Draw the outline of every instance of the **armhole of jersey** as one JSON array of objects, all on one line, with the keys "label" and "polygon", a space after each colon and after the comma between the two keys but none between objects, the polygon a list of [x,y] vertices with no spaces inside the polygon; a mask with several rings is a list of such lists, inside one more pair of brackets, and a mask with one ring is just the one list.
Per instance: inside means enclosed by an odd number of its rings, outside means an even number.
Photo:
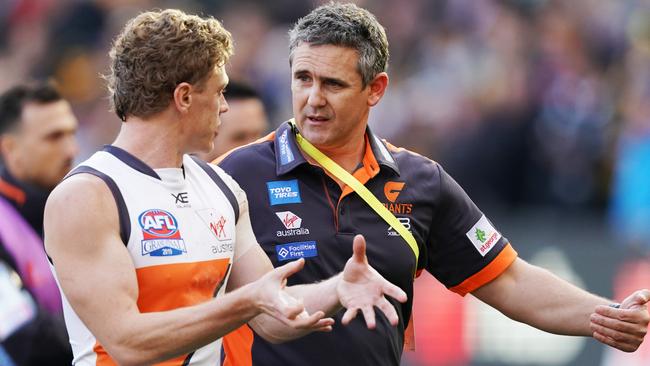
[{"label": "armhole of jersey", "polygon": [[230,188],[223,180],[215,170],[210,167],[207,163],[200,159],[194,156],[191,156],[192,158],[208,175],[220,189],[224,194],[230,203],[233,209],[235,217],[235,222],[238,222],[239,214],[239,205],[236,198],[234,194]]},{"label": "armhole of jersey", "polygon": [[85,173],[93,175],[103,180],[109,188],[115,200],[118,211],[120,230],[120,236],[125,246],[127,245],[130,238],[131,225],[129,218],[128,210],[121,192],[113,179],[107,175],[89,166],[79,166],[69,173],[66,178],[76,174]]}]

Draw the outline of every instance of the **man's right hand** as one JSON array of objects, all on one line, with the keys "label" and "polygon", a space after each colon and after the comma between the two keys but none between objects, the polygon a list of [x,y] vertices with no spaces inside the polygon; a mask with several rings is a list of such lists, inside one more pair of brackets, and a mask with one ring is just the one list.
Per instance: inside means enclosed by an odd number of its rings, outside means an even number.
[{"label": "man's right hand", "polygon": [[331,331],[334,320],[331,318],[325,318],[325,313],[322,311],[317,311],[310,315],[306,310],[302,300],[291,296],[285,289],[288,277],[298,272],[303,268],[305,262],[302,258],[274,269],[250,284],[254,286],[253,293],[256,297],[257,307],[264,313],[273,317],[292,328],[313,331]]}]

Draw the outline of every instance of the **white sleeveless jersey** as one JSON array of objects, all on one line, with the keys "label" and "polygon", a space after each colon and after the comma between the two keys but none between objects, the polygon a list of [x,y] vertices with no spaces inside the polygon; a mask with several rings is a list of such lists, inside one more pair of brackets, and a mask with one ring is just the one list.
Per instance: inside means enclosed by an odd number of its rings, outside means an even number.
[{"label": "white sleeveless jersey", "polygon": [[[132,258],[137,276],[139,294],[137,302],[140,312],[164,311],[205,302],[224,293],[233,258],[241,256],[248,248],[235,248],[236,235],[240,230],[236,223],[240,209],[248,209],[245,195],[239,186],[219,168],[187,155],[183,156],[183,168],[154,170],[125,151],[113,146],[105,146],[69,174],[88,173],[100,177],[109,186],[118,206],[120,222],[120,233]],[[76,365],[114,365],[114,362],[74,312],[64,295],[64,314]],[[220,339],[193,352],[159,364],[161,365],[220,365],[221,341]]]}]

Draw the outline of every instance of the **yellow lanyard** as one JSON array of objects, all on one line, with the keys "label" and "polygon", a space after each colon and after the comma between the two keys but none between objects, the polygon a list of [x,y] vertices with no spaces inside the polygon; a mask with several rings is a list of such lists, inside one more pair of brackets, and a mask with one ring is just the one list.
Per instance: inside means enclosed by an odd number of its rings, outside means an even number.
[{"label": "yellow lanyard", "polygon": [[419,256],[419,248],[415,239],[410,231],[382,204],[378,200],[375,195],[371,192],[352,175],[320,151],[308,141],[301,136],[292,119],[290,123],[296,132],[296,140],[301,149],[317,162],[321,166],[354,190],[379,216],[395,230],[397,231],[406,242],[414,253],[416,261],[416,270]]}]

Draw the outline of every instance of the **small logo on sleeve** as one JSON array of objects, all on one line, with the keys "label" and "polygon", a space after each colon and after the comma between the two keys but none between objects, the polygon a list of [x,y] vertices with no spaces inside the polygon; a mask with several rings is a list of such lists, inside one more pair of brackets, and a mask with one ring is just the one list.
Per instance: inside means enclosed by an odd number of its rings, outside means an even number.
[{"label": "small logo on sleeve", "polygon": [[301,242],[294,242],[275,246],[277,257],[279,261],[284,261],[302,258],[314,257],[318,255],[316,241],[305,241]]},{"label": "small logo on sleeve", "polygon": [[152,209],[142,212],[138,219],[140,225],[143,233],[143,239],[141,242],[142,248],[142,255],[157,256],[171,256],[180,255],[187,252],[184,241],[181,237],[176,218],[170,213],[166,211],[157,209]]},{"label": "small logo on sleeve", "polygon": [[485,256],[496,244],[501,238],[501,234],[492,226],[486,217],[482,215],[478,222],[465,234],[482,256]]},{"label": "small logo on sleeve", "polygon": [[298,203],[302,203],[301,199],[299,187],[297,180],[290,180],[288,181],[273,181],[267,182],[267,187],[269,196],[269,200],[271,205],[287,204]]}]

